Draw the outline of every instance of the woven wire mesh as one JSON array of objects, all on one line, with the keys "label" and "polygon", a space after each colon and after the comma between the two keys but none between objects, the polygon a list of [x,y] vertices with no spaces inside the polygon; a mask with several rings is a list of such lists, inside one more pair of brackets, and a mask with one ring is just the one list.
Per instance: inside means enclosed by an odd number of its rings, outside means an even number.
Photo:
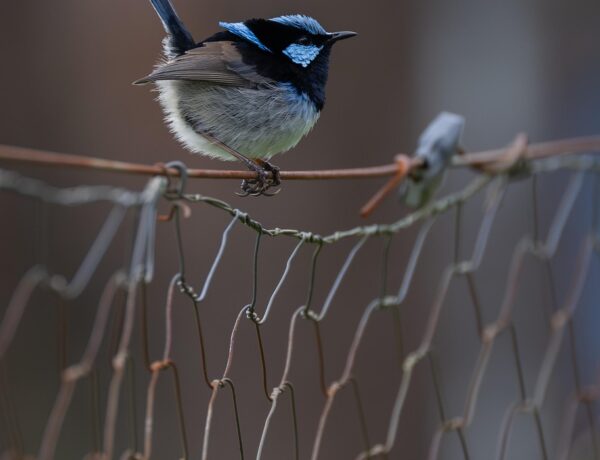
[{"label": "woven wire mesh", "polygon": [[[37,264],[26,271],[10,295],[0,327],[0,411],[3,458],[78,458],[85,453],[86,458],[345,458],[350,449],[354,458],[532,458],[599,459],[597,403],[600,392],[596,357],[582,361],[577,342],[584,333],[577,328],[598,318],[593,298],[595,254],[597,247],[600,161],[592,154],[534,161],[518,172],[476,176],[470,183],[393,223],[341,230],[326,236],[300,230],[269,228],[220,200],[186,192],[188,185],[174,178],[154,177],[138,192],[103,185],[60,188],[8,171],[0,171],[0,190],[40,203],[46,214],[62,208],[108,204],[110,208],[94,240],[71,277],[52,272],[49,264]],[[47,367],[47,379],[58,382],[52,405],[37,412],[42,430],[31,430],[20,387],[23,370],[40,364],[23,358],[12,350],[27,322],[37,322],[49,303],[58,304],[56,320],[36,325],[56,335],[56,365]],[[499,256],[492,250],[507,230],[494,233],[506,194],[514,187],[531,188],[530,226],[512,248],[506,276],[492,277],[481,266]],[[206,340],[206,331],[214,327],[206,310],[231,309],[226,292],[212,292],[215,277],[239,271],[250,274],[249,302],[237,308],[223,348]],[[427,299],[419,303],[409,298],[438,221],[452,222],[441,243],[453,253],[448,264],[441,255],[438,269],[425,274]],[[174,249],[180,264],[160,298],[150,295],[163,244]],[[185,234],[186,219],[209,218],[216,212],[230,216],[217,241]],[[131,238],[121,267],[110,267],[106,284],[100,289],[97,271],[119,235]],[[184,344],[197,368],[197,373],[183,370],[178,317],[184,313],[197,341]],[[89,289],[94,292],[82,306],[95,312],[90,324],[75,324],[68,305],[77,303]],[[200,241],[214,253],[203,276],[188,269]],[[251,250],[225,261],[224,255],[238,234],[251,235]],[[552,184],[561,194],[549,200],[539,189],[539,177],[559,173]],[[471,333],[475,340],[455,343],[466,349],[452,357],[446,351],[448,334],[456,339]],[[322,256],[336,248],[336,273],[322,273]],[[302,298],[285,298],[287,284],[303,283]],[[291,240],[284,258],[268,244],[275,239]],[[342,288],[356,295],[357,302],[341,305],[335,301]],[[84,339],[84,347],[74,349],[68,329],[76,328]],[[527,271],[543,274],[542,289],[528,284]],[[401,257],[392,251],[396,243],[410,238],[410,249]],[[266,264],[279,272],[274,282],[261,279]],[[462,310],[449,312],[449,297],[459,294]],[[151,309],[160,309],[163,320],[157,327],[149,322]],[[239,373],[237,354],[256,356]],[[476,203],[478,220],[464,218],[470,203]],[[416,455],[409,445],[416,436],[426,448]],[[374,265],[359,262],[363,252],[376,253]],[[242,409],[248,398],[263,408],[258,412]],[[523,347],[535,334],[541,334],[541,346]],[[504,402],[500,412],[488,410],[495,397]],[[541,302],[520,301],[523,290]],[[160,437],[168,425],[178,437]],[[578,206],[585,210],[586,219],[573,217]],[[379,347],[363,348],[368,335]],[[165,227],[176,235],[166,244]],[[38,296],[39,290],[52,296],[52,302]],[[372,296],[366,304],[356,304],[364,295]],[[80,432],[65,426],[74,419]],[[99,375],[102,368],[110,370],[105,381]],[[484,437],[485,450],[478,446],[477,437]],[[570,221],[577,221],[576,230],[568,231]],[[40,382],[40,392],[52,388]]]}]

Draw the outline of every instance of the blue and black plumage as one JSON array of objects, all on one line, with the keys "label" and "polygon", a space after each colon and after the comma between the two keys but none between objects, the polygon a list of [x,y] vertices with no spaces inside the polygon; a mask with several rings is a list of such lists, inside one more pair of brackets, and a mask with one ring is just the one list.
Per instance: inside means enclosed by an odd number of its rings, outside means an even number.
[{"label": "blue and black plumage", "polygon": [[314,126],[324,105],[331,47],[336,41],[354,36],[353,32],[328,33],[315,19],[301,15],[291,15],[268,19],[253,19],[236,23],[220,22],[222,30],[197,44],[179,18],[169,0],[150,0],[168,33],[164,41],[164,61],[158,64],[152,74],[135,82],[139,84],[154,82],[158,87],[159,99],[166,116],[166,121],[178,140],[190,151],[226,161],[240,159],[263,176],[244,185],[251,194],[260,194],[273,183],[264,183],[263,167],[270,158],[295,146]]}]

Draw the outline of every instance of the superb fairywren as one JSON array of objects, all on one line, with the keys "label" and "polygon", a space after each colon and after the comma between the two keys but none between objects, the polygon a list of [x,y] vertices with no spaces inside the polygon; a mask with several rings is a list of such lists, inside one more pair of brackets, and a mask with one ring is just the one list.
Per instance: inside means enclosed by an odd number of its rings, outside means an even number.
[{"label": "superb fairywren", "polygon": [[[270,19],[253,19],[236,23],[220,22],[223,30],[197,44],[178,16],[169,0],[150,0],[168,35],[163,41],[165,58],[150,75],[135,82],[139,84],[154,82],[159,90],[159,100],[171,130],[182,144],[193,152],[226,161],[241,160],[252,170],[257,172],[257,178],[242,182],[243,195],[262,195],[270,187],[279,184],[278,169],[267,162],[270,158],[295,146],[314,126],[324,105],[330,53],[332,45],[339,40],[355,36],[354,32],[328,32],[314,19],[301,15],[282,16]],[[266,171],[272,172],[268,180]]]}]

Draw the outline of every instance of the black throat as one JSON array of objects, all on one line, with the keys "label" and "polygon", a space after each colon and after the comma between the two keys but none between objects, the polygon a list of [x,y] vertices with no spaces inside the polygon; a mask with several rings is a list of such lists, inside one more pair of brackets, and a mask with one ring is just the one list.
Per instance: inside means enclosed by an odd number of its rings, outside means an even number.
[{"label": "black throat", "polygon": [[279,54],[274,54],[261,50],[243,39],[229,32],[219,32],[202,42],[231,41],[235,43],[245,64],[252,67],[260,76],[284,83],[290,83],[301,94],[306,94],[319,111],[325,106],[325,88],[327,82],[331,47],[326,45],[315,59],[306,68],[292,62],[284,56]]}]

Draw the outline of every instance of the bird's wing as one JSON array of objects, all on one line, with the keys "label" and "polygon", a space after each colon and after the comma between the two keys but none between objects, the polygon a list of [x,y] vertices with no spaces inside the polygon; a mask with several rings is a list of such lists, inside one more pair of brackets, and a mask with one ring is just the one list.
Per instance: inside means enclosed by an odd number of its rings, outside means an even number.
[{"label": "bird's wing", "polygon": [[255,86],[261,83],[267,83],[271,81],[259,75],[243,62],[239,51],[232,41],[218,41],[214,42],[206,42],[202,46],[192,49],[155,69],[150,75],[134,82],[134,84],[142,84],[164,80],[175,80],[204,81],[222,85],[241,86]]}]

